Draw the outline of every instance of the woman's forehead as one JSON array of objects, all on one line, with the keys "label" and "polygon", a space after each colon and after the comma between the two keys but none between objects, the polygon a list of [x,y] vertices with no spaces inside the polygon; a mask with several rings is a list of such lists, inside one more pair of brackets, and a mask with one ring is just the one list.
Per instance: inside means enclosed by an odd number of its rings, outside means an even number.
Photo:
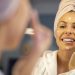
[{"label": "woman's forehead", "polygon": [[68,12],[62,16],[59,20],[60,23],[60,21],[71,22],[75,22],[75,12]]}]

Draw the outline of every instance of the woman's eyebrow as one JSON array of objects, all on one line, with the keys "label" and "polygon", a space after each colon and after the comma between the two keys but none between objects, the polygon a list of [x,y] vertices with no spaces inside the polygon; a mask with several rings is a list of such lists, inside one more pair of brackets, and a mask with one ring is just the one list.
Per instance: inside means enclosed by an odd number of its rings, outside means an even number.
[{"label": "woman's eyebrow", "polygon": [[65,23],[66,25],[66,22],[64,21],[59,21],[57,26],[60,26],[60,23]]},{"label": "woman's eyebrow", "polygon": [[64,21],[59,21],[59,23],[67,23]]}]

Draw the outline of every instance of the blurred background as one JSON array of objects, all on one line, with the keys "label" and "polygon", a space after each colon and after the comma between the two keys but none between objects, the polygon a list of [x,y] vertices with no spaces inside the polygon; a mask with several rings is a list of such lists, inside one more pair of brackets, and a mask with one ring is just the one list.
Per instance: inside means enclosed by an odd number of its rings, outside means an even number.
[{"label": "blurred background", "polygon": [[[45,25],[53,31],[54,20],[58,7],[60,0],[30,0],[31,4],[32,4],[33,8],[37,9],[39,13],[39,16],[41,23]],[[11,75],[11,70],[13,66],[18,59],[19,58],[20,58],[23,53],[26,53],[24,52],[30,50],[31,46],[30,43],[31,45],[32,41],[31,38],[27,35],[26,34],[22,41],[22,43],[21,43],[19,48],[16,48],[15,52],[9,53],[10,52],[5,52],[3,55],[2,61],[3,69],[5,73],[5,75]],[[55,41],[55,39],[53,36],[53,42],[51,48],[50,46],[50,50],[56,50],[57,48]]]}]

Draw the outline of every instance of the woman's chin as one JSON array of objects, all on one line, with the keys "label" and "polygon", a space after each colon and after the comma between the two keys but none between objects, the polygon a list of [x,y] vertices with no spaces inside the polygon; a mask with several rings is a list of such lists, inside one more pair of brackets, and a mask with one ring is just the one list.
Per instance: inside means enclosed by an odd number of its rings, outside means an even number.
[{"label": "woman's chin", "polygon": [[71,46],[67,46],[66,45],[65,50],[70,50],[75,49],[75,47]]}]

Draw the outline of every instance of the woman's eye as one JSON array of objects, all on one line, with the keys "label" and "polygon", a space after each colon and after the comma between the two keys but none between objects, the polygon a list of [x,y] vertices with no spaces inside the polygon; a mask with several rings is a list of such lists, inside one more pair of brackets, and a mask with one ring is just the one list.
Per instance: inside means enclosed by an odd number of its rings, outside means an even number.
[{"label": "woman's eye", "polygon": [[58,25],[59,28],[65,28],[66,27],[66,23],[64,22],[59,22]]},{"label": "woman's eye", "polygon": [[67,26],[62,25],[60,26],[58,27],[60,28],[65,28]]}]

